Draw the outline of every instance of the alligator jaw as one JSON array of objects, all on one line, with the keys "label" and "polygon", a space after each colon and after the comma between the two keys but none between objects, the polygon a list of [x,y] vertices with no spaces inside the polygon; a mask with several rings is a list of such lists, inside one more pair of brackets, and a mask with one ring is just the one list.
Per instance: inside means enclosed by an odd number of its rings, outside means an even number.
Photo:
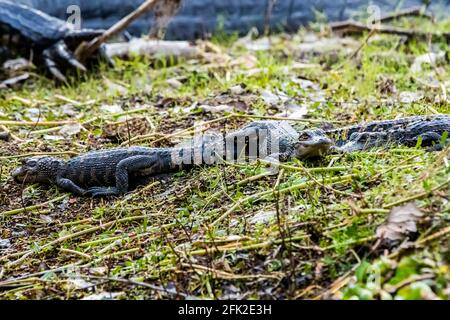
[{"label": "alligator jaw", "polygon": [[17,168],[11,173],[11,175],[16,182],[20,183],[24,181],[24,178],[26,173],[23,167],[22,166]]},{"label": "alligator jaw", "polygon": [[333,144],[332,140],[325,136],[315,137],[314,139],[310,140],[303,141],[298,144],[296,152],[296,156],[299,158],[310,158],[323,156],[324,154],[328,153]]}]

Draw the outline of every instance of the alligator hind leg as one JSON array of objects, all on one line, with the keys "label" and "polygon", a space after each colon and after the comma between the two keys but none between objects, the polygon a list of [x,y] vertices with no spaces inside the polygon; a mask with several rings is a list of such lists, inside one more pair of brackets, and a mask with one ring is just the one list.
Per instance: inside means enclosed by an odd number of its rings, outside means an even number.
[{"label": "alligator hind leg", "polygon": [[93,187],[88,189],[85,195],[94,197],[98,197],[117,196],[128,192],[129,186],[129,176],[134,172],[146,170],[150,174],[155,171],[155,167],[158,163],[156,156],[133,156],[123,160],[118,163],[116,170],[116,187]]}]

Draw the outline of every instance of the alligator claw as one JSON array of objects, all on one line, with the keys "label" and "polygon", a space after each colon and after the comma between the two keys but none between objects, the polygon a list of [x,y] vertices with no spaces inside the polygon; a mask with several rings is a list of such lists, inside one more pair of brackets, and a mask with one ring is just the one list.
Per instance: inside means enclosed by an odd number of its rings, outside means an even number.
[{"label": "alligator claw", "polygon": [[67,81],[66,77],[63,74],[59,69],[56,63],[53,59],[53,55],[52,55],[50,50],[46,48],[42,53],[43,62],[44,66],[54,77],[60,81],[65,82]]}]

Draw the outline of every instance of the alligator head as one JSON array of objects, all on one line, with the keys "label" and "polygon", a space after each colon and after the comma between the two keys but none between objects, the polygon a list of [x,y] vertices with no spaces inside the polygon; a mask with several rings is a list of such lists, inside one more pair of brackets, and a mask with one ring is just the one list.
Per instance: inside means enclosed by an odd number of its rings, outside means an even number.
[{"label": "alligator head", "polygon": [[31,184],[34,183],[47,183],[54,182],[56,178],[59,168],[63,165],[64,161],[53,157],[43,156],[37,156],[22,160],[22,165],[14,170],[11,174],[15,181],[19,183]]},{"label": "alligator head", "polygon": [[295,157],[303,159],[308,158],[315,157],[319,157],[329,152],[334,142],[328,137],[324,131],[320,129],[315,130],[306,130],[299,133],[298,141],[294,144],[295,150]]}]

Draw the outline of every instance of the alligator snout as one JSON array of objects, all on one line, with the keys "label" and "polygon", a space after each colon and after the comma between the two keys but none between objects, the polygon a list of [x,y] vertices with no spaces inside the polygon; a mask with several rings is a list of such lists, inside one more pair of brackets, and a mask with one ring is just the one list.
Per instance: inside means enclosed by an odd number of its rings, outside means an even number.
[{"label": "alligator snout", "polygon": [[22,167],[17,167],[11,174],[11,175],[16,182],[23,182],[24,178],[24,168]]}]

